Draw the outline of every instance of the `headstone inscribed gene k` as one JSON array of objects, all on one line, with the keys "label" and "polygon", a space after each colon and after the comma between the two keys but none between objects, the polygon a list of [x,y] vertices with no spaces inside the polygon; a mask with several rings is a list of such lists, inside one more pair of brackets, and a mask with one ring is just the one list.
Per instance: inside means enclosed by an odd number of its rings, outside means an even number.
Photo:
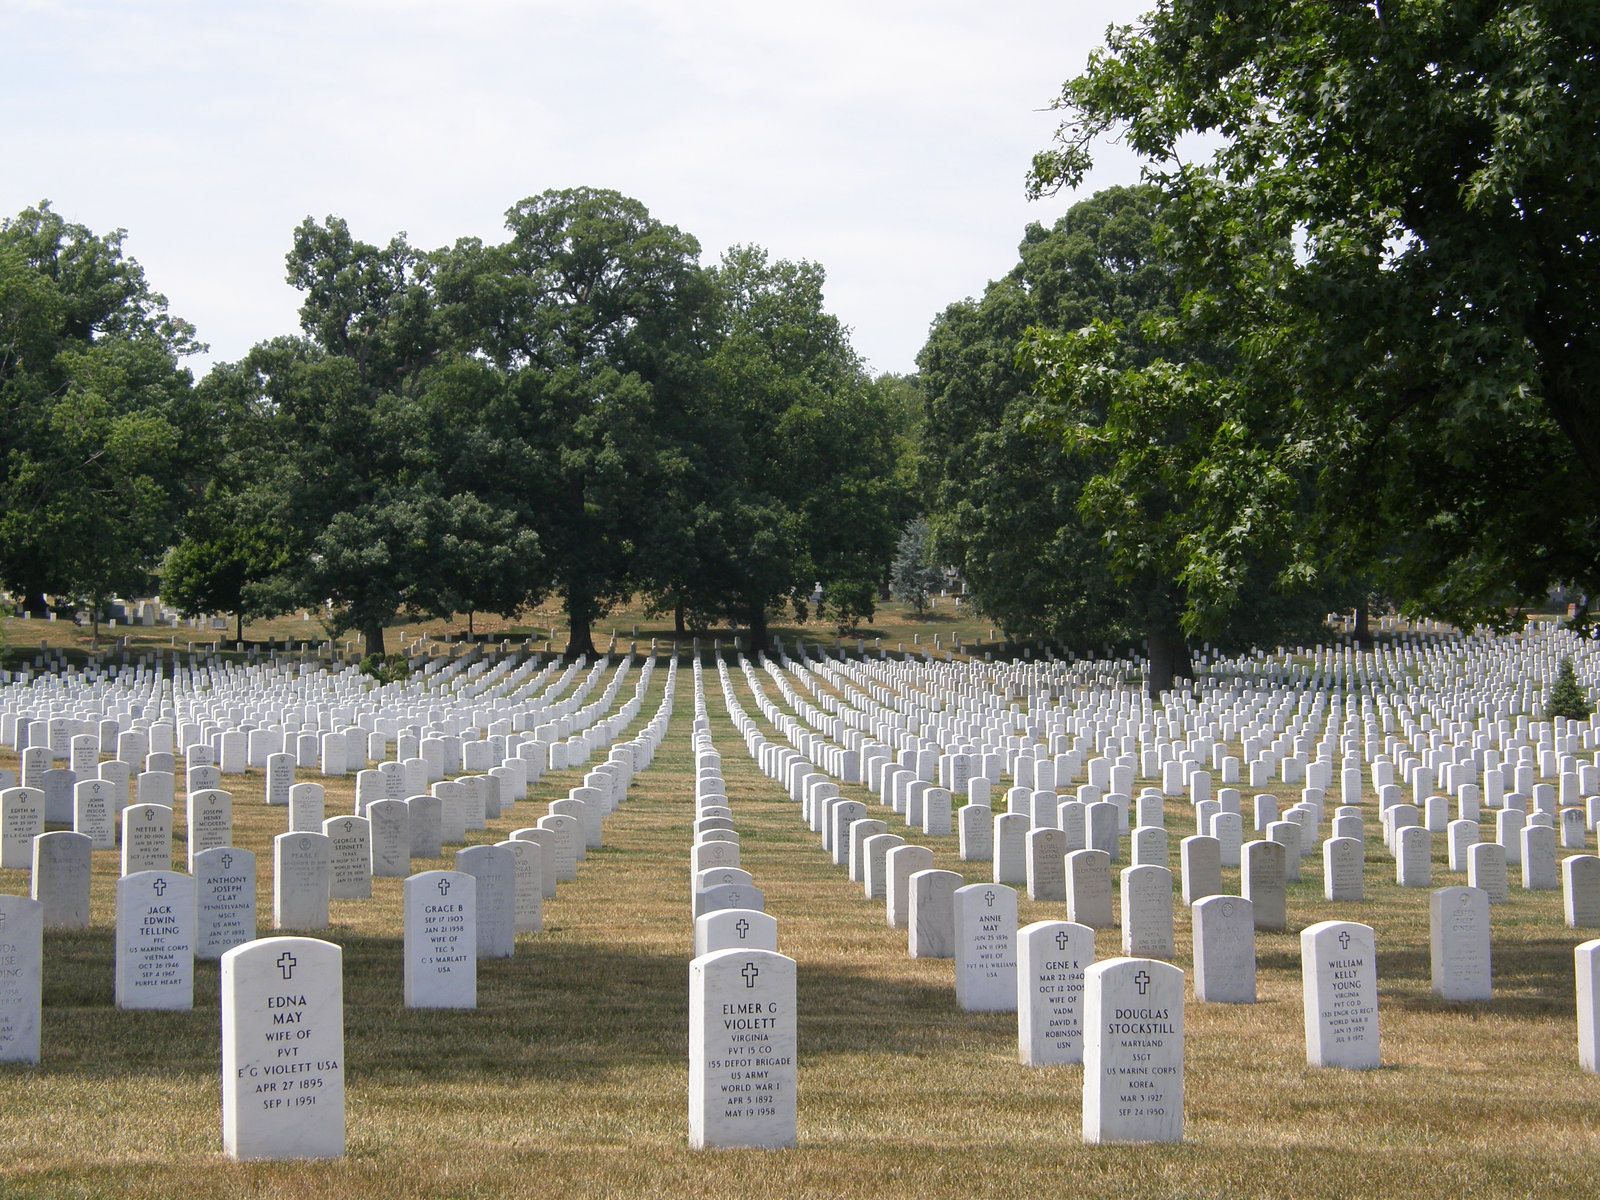
[{"label": "headstone inscribed gene k", "polygon": [[44,914],[41,903],[20,896],[0,895],[0,1062],[38,1063],[40,1059],[40,1035],[42,1008],[42,965]]},{"label": "headstone inscribed gene k", "polygon": [[476,1009],[476,969],[477,953],[476,878],[469,873],[437,870],[412,875],[403,882],[404,932],[404,1004],[406,1008]]},{"label": "headstone inscribed gene k", "polygon": [[691,1149],[791,1147],[797,1143],[796,1073],[796,965],[794,960],[772,951],[730,948],[695,958],[690,965],[689,1125]]},{"label": "headstone inscribed gene k", "polygon": [[345,1151],[345,1123],[342,956],[340,947],[314,938],[270,937],[238,946],[223,954],[221,964],[223,1151],[235,1161],[342,1158]]},{"label": "headstone inscribed gene k", "polygon": [[115,1000],[117,1008],[186,1011],[193,1007],[193,979],[195,899],[194,881],[188,876],[165,869],[140,872],[119,878],[116,889]]},{"label": "headstone inscribed gene k", "polygon": [[1017,898],[1014,890],[990,883],[957,887],[953,894],[955,980],[957,1005],[965,1012],[1016,1012],[1017,998]]},{"label": "headstone inscribed gene k", "polygon": [[1095,956],[1094,931],[1087,926],[1071,922],[1043,921],[1029,924],[1018,931],[1017,994],[1019,1061],[1026,1066],[1063,1065],[1083,1061],[1083,977]]},{"label": "headstone inscribed gene k", "polygon": [[218,959],[227,951],[255,938],[257,934],[256,888],[256,860],[253,852],[235,847],[220,847],[198,853],[193,860],[196,897],[195,958]]},{"label": "headstone inscribed gene k", "polygon": [[1170,964],[1147,959],[1119,958],[1093,964],[1085,972],[1084,1061],[1082,1134],[1085,1144],[1179,1142],[1183,1137],[1184,1027],[1184,972]]},{"label": "headstone inscribed gene k", "polygon": [[1355,922],[1324,921],[1304,929],[1301,935],[1303,1001],[1308,1065],[1349,1069],[1375,1069],[1380,1066],[1375,938],[1372,928]]}]

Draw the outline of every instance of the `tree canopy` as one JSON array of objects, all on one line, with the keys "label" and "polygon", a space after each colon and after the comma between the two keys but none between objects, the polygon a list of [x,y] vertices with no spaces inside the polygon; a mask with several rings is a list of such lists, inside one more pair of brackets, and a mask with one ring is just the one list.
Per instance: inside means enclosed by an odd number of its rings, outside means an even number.
[{"label": "tree canopy", "polygon": [[[1187,357],[1130,364],[1103,331],[1038,339],[1035,359],[1063,410],[1101,404],[1114,416],[1102,439],[1124,481],[1139,472],[1153,423],[1182,434],[1169,440],[1188,492],[1179,568],[1187,584],[1186,622],[1196,628],[1246,594],[1252,552],[1270,544],[1290,551],[1281,577],[1304,583],[1364,571],[1409,607],[1465,623],[1504,621],[1561,582],[1600,596],[1600,406],[1592,397],[1600,338],[1600,138],[1600,66],[1595,57],[1600,9],[1579,3],[1439,4],[1414,0],[1345,5],[1297,0],[1266,6],[1211,0],[1163,0],[1138,26],[1112,30],[1108,44],[1061,93],[1065,118],[1054,147],[1036,157],[1031,183],[1039,193],[1082,180],[1096,139],[1115,132],[1148,158],[1160,188],[1181,304],[1165,339],[1222,348],[1229,370]],[[1196,162],[1185,157],[1195,134],[1217,148]],[[1115,532],[1131,524],[1106,510]]]}]

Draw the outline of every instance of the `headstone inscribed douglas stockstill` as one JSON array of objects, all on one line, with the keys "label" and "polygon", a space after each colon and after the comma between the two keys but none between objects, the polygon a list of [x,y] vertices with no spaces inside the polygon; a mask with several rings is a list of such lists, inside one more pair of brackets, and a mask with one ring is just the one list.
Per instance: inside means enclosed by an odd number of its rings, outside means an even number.
[{"label": "headstone inscribed douglas stockstill", "polygon": [[42,999],[43,906],[36,901],[17,896],[0,895],[0,1062],[38,1063],[40,1058],[40,1038]]},{"label": "headstone inscribed douglas stockstill", "polygon": [[996,884],[974,884],[956,888],[953,894],[955,943],[954,949],[957,1005],[965,1012],[1015,1012],[1017,1003],[1017,897],[1013,890]]},{"label": "headstone inscribed douglas stockstill", "polygon": [[1303,998],[1308,1065],[1349,1069],[1375,1069],[1380,1067],[1375,939],[1372,927],[1353,922],[1323,921],[1306,928],[1301,933]]},{"label": "headstone inscribed douglas stockstill", "polygon": [[690,965],[689,1127],[691,1149],[791,1147],[797,1143],[796,1068],[796,963],[773,951],[728,949],[695,958]]},{"label": "headstone inscribed douglas stockstill", "polygon": [[116,884],[115,1001],[117,1008],[187,1011],[193,1007],[193,978],[195,898],[194,882],[189,876],[167,870],[151,870],[121,877]]},{"label": "headstone inscribed douglas stockstill", "polygon": [[1118,958],[1094,964],[1085,970],[1083,1111],[1082,1136],[1086,1144],[1161,1142],[1180,1142],[1183,1136],[1184,1038],[1184,975],[1177,966],[1148,959]]},{"label": "headstone inscribed douglas stockstill", "polygon": [[1081,1063],[1083,1054],[1083,980],[1085,970],[1095,961],[1094,931],[1087,926],[1064,921],[1040,921],[1025,926],[1018,932],[1017,995],[1019,1060],[1025,1066],[1048,1066]]},{"label": "headstone inscribed douglas stockstill", "polygon": [[475,1009],[476,1005],[477,918],[476,911],[477,882],[474,876],[458,871],[426,871],[408,878],[403,882],[404,904],[404,1003],[406,1008]]},{"label": "headstone inscribed douglas stockstill", "polygon": [[257,937],[256,891],[256,860],[253,852],[233,847],[220,847],[198,853],[194,860],[197,924],[195,935],[195,958],[218,959],[227,951]]},{"label": "headstone inscribed douglas stockstill", "polygon": [[343,1157],[345,1150],[345,1107],[342,966],[341,947],[317,939],[273,936],[230,949],[221,959],[222,1102],[224,1152],[234,1160],[287,1160]]}]

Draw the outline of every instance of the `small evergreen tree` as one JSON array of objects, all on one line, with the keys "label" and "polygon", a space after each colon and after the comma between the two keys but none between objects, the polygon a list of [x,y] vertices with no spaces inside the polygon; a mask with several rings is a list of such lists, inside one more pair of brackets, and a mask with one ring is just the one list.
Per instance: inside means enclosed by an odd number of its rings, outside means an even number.
[{"label": "small evergreen tree", "polygon": [[1578,682],[1571,657],[1566,655],[1561,662],[1555,682],[1551,686],[1546,697],[1545,714],[1547,719],[1563,718],[1580,721],[1586,720],[1593,710],[1585,692]]},{"label": "small evergreen tree", "polygon": [[929,528],[925,519],[918,517],[907,523],[898,542],[896,554],[891,566],[890,584],[893,595],[902,602],[911,604],[919,618],[923,616],[928,604],[931,592],[942,581],[942,570],[930,561]]}]

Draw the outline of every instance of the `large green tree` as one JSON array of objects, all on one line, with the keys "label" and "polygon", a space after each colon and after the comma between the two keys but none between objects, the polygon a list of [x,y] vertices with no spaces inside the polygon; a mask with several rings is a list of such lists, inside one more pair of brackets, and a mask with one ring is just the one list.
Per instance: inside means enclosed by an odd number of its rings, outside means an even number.
[{"label": "large green tree", "polygon": [[95,613],[113,593],[143,594],[153,568],[176,533],[193,496],[203,487],[218,435],[216,414],[197,398],[182,358],[199,349],[190,326],[168,313],[165,299],[150,289],[139,264],[122,253],[123,231],[98,236],[42,204],[0,224],[0,583],[21,594],[28,609],[42,612],[46,593],[64,602],[87,602]]},{"label": "large green tree", "polygon": [[[1109,408],[1107,485],[1138,478],[1152,429],[1180,423],[1188,523],[1180,548],[1191,628],[1248,600],[1251,552],[1267,544],[1290,552],[1284,575],[1304,581],[1364,571],[1408,606],[1461,621],[1499,621],[1563,581],[1600,596],[1600,406],[1594,392],[1600,347],[1600,95],[1600,7],[1558,0],[1457,4],[1396,0],[1365,4],[1302,0],[1266,5],[1210,0],[1162,0],[1137,27],[1118,29],[1059,100],[1066,115],[1055,147],[1035,158],[1033,184],[1040,192],[1082,180],[1095,140],[1113,131],[1150,159],[1173,233],[1168,249],[1185,299],[1172,340],[1223,345],[1232,359],[1228,373],[1182,358],[1162,366],[1129,362],[1105,331],[1040,339],[1036,355],[1068,425],[1086,403]],[[1217,149],[1190,162],[1194,133]],[[1115,534],[1136,529],[1106,507]]]}]

